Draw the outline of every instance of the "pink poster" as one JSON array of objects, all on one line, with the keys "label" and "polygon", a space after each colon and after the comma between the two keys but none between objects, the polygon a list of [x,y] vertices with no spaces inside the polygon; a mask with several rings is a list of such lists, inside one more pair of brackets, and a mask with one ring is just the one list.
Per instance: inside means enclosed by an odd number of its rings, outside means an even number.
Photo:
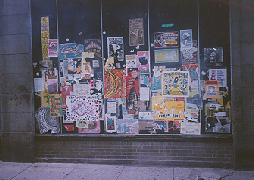
[{"label": "pink poster", "polygon": [[149,70],[150,64],[149,51],[140,51],[136,54],[138,54],[137,60],[138,64],[138,68],[140,73],[149,73],[150,69]]}]

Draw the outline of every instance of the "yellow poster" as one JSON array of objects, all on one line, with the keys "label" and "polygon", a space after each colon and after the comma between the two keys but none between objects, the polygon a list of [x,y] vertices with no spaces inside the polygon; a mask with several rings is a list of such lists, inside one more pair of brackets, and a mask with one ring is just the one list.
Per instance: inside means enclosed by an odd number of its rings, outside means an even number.
[{"label": "yellow poster", "polygon": [[49,32],[49,17],[41,17],[41,40],[42,52],[42,56],[43,60],[45,60],[49,59],[48,56],[48,48]]},{"label": "yellow poster", "polygon": [[184,115],[184,101],[168,101],[162,104],[155,104],[154,109],[155,121],[175,121],[184,120],[185,116]]}]

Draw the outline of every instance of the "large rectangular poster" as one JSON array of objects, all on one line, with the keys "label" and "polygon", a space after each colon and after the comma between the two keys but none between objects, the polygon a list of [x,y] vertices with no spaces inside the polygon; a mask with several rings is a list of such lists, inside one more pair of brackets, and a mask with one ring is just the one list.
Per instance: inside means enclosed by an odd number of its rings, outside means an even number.
[{"label": "large rectangular poster", "polygon": [[180,97],[188,97],[189,95],[189,72],[187,71],[164,71],[162,74],[162,94],[163,96]]},{"label": "large rectangular poster", "polygon": [[184,120],[185,116],[184,115],[184,109],[185,111],[184,103],[185,105],[184,101],[168,101],[162,104],[156,104],[154,107],[154,111],[155,121],[171,121],[180,120]]},{"label": "large rectangular poster", "polygon": [[104,98],[124,98],[124,94],[123,77],[123,70],[121,69],[115,69],[113,70],[105,70],[104,73]]},{"label": "large rectangular poster", "polygon": [[68,43],[64,44],[60,44],[60,59],[74,58],[82,57],[82,53],[84,50],[84,48],[82,44],[71,43]]},{"label": "large rectangular poster", "polygon": [[218,80],[219,82],[219,87],[227,87],[227,69],[209,69],[209,80]]},{"label": "large rectangular poster", "polygon": [[187,48],[181,49],[182,59],[182,63],[183,65],[194,64],[198,64],[198,49],[197,42],[195,39],[195,42],[194,40],[191,48]]},{"label": "large rectangular poster", "polygon": [[42,56],[43,60],[49,59],[48,56],[48,48],[49,32],[49,17],[41,17],[41,40],[42,52]]},{"label": "large rectangular poster", "polygon": [[116,132],[120,134],[138,134],[138,120],[136,119],[117,119],[116,122]]},{"label": "large rectangular poster", "polygon": [[178,47],[179,45],[179,39],[178,41],[179,36],[178,31],[173,31],[175,32],[155,32],[154,35],[154,47],[157,48],[163,48],[174,47]]},{"label": "large rectangular poster", "polygon": [[179,62],[179,50],[177,49],[158,49],[160,50],[155,50],[154,53],[155,59],[155,63],[159,63],[172,62]]},{"label": "large rectangular poster", "polygon": [[74,119],[77,121],[89,121],[87,120],[97,121],[99,118],[101,100],[100,96],[95,95],[85,96],[76,96],[72,95],[74,96],[67,96],[66,99],[66,106],[67,104],[66,113],[66,120],[69,120]]},{"label": "large rectangular poster", "polygon": [[108,58],[113,57],[117,60],[120,61],[124,61],[124,46],[123,37],[107,37],[107,44]]},{"label": "large rectangular poster", "polygon": [[134,19],[129,19],[129,46],[145,45],[144,44],[144,27],[143,18],[136,18]]}]

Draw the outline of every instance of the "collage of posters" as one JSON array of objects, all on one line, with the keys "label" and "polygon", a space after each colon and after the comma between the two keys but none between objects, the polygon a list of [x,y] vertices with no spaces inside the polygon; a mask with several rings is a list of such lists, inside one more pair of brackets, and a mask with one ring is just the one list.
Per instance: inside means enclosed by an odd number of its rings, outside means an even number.
[{"label": "collage of posters", "polygon": [[[203,133],[230,133],[231,119],[230,97],[228,85],[227,69],[223,65],[223,48],[219,47],[203,49],[203,60],[199,55],[199,46],[198,41],[194,39],[192,29],[162,32],[154,32],[151,48],[144,50],[138,50],[147,43],[144,33],[146,25],[143,18],[129,19],[129,37],[121,36],[106,36],[104,43],[99,39],[83,39],[82,41],[59,43],[58,39],[50,39],[49,22],[48,17],[41,17],[41,29],[42,59],[39,64],[41,76],[34,78],[35,93],[40,99],[40,106],[37,110],[36,119],[40,133],[104,133],[127,134],[176,134],[199,135]],[[205,123],[205,129],[201,130],[201,123]],[[103,45],[107,52],[102,53]],[[128,49],[135,47],[135,51]]]}]

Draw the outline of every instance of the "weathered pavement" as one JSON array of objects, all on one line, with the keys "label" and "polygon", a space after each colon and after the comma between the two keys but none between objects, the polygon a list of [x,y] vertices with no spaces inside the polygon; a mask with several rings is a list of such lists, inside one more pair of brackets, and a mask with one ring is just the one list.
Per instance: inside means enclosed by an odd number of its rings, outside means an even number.
[{"label": "weathered pavement", "polygon": [[254,171],[237,171],[229,169],[211,168],[192,168],[170,167],[157,167],[159,166],[151,167],[152,166],[146,167],[135,166],[113,165],[91,164],[60,163],[22,163],[4,162],[0,161],[0,179],[9,180],[21,180],[19,179],[33,180],[37,179],[42,180],[56,180],[60,179],[71,180],[81,179],[90,180],[132,180],[130,179],[140,180],[204,180],[202,179],[209,180],[249,180],[254,179]]}]

